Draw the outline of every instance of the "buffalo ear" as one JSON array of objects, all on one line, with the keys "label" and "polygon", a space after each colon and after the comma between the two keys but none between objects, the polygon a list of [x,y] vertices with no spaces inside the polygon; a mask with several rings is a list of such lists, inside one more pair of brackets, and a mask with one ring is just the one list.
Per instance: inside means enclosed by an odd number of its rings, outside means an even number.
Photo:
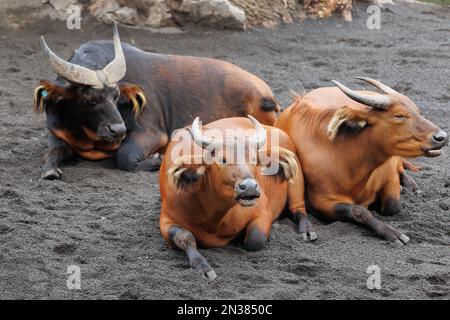
[{"label": "buffalo ear", "polygon": [[338,135],[342,130],[347,129],[354,133],[358,132],[367,125],[367,112],[362,110],[358,110],[347,106],[343,106],[336,111],[333,116],[329,123],[327,131],[328,137],[330,141],[334,141]]},{"label": "buffalo ear", "polygon": [[132,110],[136,117],[140,115],[143,111],[147,103],[147,99],[141,87],[137,85],[131,84],[121,84],[120,87],[120,93],[121,97],[126,99],[128,103],[132,104]]},{"label": "buffalo ear", "polygon": [[205,174],[206,169],[207,168],[203,165],[196,164],[194,156],[181,156],[175,160],[171,167],[167,172],[168,177],[171,182],[175,185],[177,189],[187,190],[187,188],[192,186],[199,182]]},{"label": "buffalo ear", "polygon": [[53,97],[57,94],[63,95],[64,93],[64,88],[61,87],[57,85],[46,80],[41,80],[39,86],[35,88],[34,95],[34,108],[35,112],[40,113],[44,112],[44,101]]},{"label": "buffalo ear", "polygon": [[[275,177],[285,181],[288,181],[297,176],[299,172],[299,166],[297,157],[294,153],[287,149],[280,147],[272,147],[263,157],[267,157],[263,163],[265,167],[262,172],[264,176],[265,175],[275,176]],[[260,154],[259,158],[261,163],[262,155]]]}]

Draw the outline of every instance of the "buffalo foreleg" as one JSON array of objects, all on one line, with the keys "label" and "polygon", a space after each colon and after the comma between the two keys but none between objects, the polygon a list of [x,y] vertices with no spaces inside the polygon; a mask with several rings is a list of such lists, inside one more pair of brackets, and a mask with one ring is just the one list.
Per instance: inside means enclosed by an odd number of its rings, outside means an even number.
[{"label": "buffalo foreleg", "polygon": [[249,223],[246,229],[246,233],[245,238],[243,244],[245,249],[249,251],[257,251],[263,249],[265,246],[269,237],[272,223],[271,219],[263,219],[265,215],[260,213],[260,217],[254,220]]},{"label": "buffalo foreleg", "polygon": [[407,174],[406,170],[409,170],[415,172],[419,171],[421,168],[410,162],[404,159],[403,158],[399,168],[400,182],[401,186],[410,191],[416,193],[420,193],[421,191],[418,185],[415,181],[411,176]]},{"label": "buffalo foreleg", "polygon": [[410,191],[414,193],[420,193],[421,191],[418,185],[413,178],[406,173],[406,171],[400,173],[400,180],[401,186]]},{"label": "buffalo foreleg", "polygon": [[401,180],[399,176],[394,174],[390,179],[383,187],[379,192],[379,198],[381,202],[381,208],[377,212],[384,216],[392,216],[398,214],[401,210],[400,192],[401,192],[400,180]]},{"label": "buffalo foreleg", "polygon": [[382,221],[376,219],[369,210],[361,206],[352,204],[344,203],[340,203],[335,206],[334,210],[335,216],[338,220],[345,221],[351,221],[357,223],[362,224],[368,227],[374,231],[377,235],[377,236],[390,242],[399,247],[400,247],[407,243],[410,239],[404,234],[396,230]]},{"label": "buffalo foreleg", "polygon": [[[194,235],[189,231],[177,225],[170,225],[166,227],[167,229],[168,237],[170,242],[178,248],[184,250],[188,257],[191,266],[194,271],[209,280],[214,280],[217,276],[214,270],[210,266],[207,261],[205,257],[204,258],[198,250],[196,242]],[[164,233],[164,230],[161,231]]]},{"label": "buffalo foreleg", "polygon": [[297,225],[298,230],[300,237],[303,241],[313,241],[317,239],[317,234],[314,229],[312,224],[309,220],[306,212],[304,196],[304,179],[300,165],[298,164],[300,168],[299,172],[296,177],[292,178],[288,185],[288,200],[289,210],[291,214],[293,220]]},{"label": "buffalo foreleg", "polygon": [[317,234],[314,229],[312,224],[305,213],[300,212],[294,216],[296,216],[298,220],[298,231],[302,240],[307,241],[313,241],[317,239]]},{"label": "buffalo foreleg", "polygon": [[309,221],[308,216],[305,209],[298,209],[290,208],[290,213],[289,217],[293,220],[293,222],[297,224],[297,229],[300,235],[301,240],[306,241],[313,241],[317,239],[317,234],[311,222]]},{"label": "buffalo foreleg", "polygon": [[65,159],[72,157],[74,155],[73,151],[69,145],[62,140],[50,134],[48,141],[48,145],[49,149],[44,159],[44,164],[42,170],[41,178],[51,180],[58,179],[62,176],[62,171],[59,167],[60,162]]},{"label": "buffalo foreleg", "polygon": [[148,133],[138,133],[131,136],[125,140],[117,152],[116,157],[116,164],[119,169],[129,171],[139,170],[146,171],[158,171],[161,164],[162,158],[159,154],[155,153],[167,144],[167,136],[162,134],[158,135],[158,134],[151,135]]}]

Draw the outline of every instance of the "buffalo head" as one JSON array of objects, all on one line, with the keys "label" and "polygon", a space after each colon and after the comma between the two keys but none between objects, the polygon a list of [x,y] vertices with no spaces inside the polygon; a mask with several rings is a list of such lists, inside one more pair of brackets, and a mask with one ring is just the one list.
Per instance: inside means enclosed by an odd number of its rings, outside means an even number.
[{"label": "buffalo head", "polygon": [[[279,147],[269,148],[263,151],[262,147],[266,145],[266,130],[253,116],[248,116],[254,127],[254,133],[246,134],[241,131],[226,131],[225,139],[213,139],[211,133],[215,128],[209,128],[209,135],[203,133],[199,125],[199,118],[195,119],[191,127],[190,134],[194,142],[202,151],[202,162],[195,165],[190,156],[179,157],[168,172],[177,188],[183,189],[200,180],[206,181],[208,188],[223,201],[230,203],[236,202],[245,208],[255,205],[261,193],[260,179],[262,167],[270,166],[269,161],[277,161],[277,170],[272,173],[283,180],[288,181],[298,173],[298,167],[295,154],[286,149]],[[262,161],[266,153],[270,153],[269,157],[265,158],[270,160]]]},{"label": "buffalo head", "polygon": [[343,93],[353,100],[366,106],[369,108],[362,108],[352,105],[344,106],[336,111],[328,127],[329,136],[331,140],[335,139],[340,128],[346,126],[361,132],[366,131],[371,138],[371,143],[387,156],[415,157],[424,155],[431,157],[439,156],[442,152],[442,148],[448,144],[448,135],[442,130],[420,114],[420,110],[412,100],[378,81],[363,77],[357,77],[379,89],[383,94],[369,92],[355,91],[336,81],[333,81]]},{"label": "buffalo head", "polygon": [[117,83],[126,75],[126,63],[116,24],[113,28],[114,59],[101,69],[95,70],[69,62],[59,57],[49,49],[43,37],[41,37],[41,45],[46,61],[51,68],[61,79],[54,81],[42,80],[40,84],[35,90],[34,103],[36,111],[42,111],[50,106],[54,109],[71,117],[71,121],[80,126],[82,131],[90,138],[97,141],[113,141],[122,140],[126,133],[126,126],[118,109],[119,97],[124,96],[132,102],[134,112],[143,107],[146,102],[144,94],[137,86]]}]

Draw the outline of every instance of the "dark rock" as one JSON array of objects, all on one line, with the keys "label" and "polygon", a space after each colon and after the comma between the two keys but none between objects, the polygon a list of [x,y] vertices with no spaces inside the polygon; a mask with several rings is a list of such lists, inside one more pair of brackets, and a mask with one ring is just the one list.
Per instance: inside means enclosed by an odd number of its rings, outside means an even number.
[{"label": "dark rock", "polygon": [[448,204],[444,202],[440,202],[439,205],[439,207],[445,211],[448,211],[449,210],[449,206]]}]

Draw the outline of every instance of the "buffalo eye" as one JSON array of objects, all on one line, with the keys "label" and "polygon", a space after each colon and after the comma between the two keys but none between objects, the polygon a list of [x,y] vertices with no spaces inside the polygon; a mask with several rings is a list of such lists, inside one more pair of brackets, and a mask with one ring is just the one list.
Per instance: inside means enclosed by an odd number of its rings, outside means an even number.
[{"label": "buffalo eye", "polygon": [[218,164],[226,164],[226,159],[223,157],[217,157],[216,159],[215,157],[215,162]]},{"label": "buffalo eye", "polygon": [[90,101],[90,104],[94,106],[98,104],[99,102],[100,101],[96,98],[92,98]]},{"label": "buffalo eye", "polygon": [[120,95],[120,91],[118,90],[114,90],[112,93],[112,97],[114,101],[117,101],[119,99]]},{"label": "buffalo eye", "polygon": [[397,114],[393,116],[398,120],[401,120],[402,121],[406,119],[407,117],[406,115],[402,114]]}]

